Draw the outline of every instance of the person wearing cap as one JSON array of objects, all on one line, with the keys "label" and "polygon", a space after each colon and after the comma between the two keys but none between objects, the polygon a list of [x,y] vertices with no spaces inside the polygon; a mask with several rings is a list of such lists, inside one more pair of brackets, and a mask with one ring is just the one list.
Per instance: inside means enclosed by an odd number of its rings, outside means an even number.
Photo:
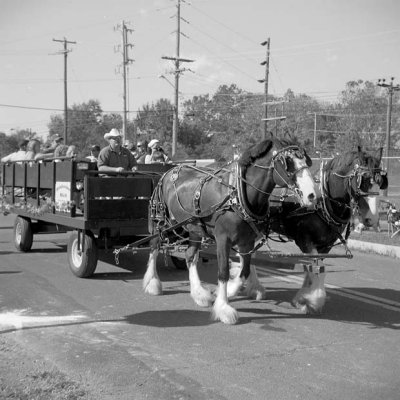
[{"label": "person wearing cap", "polygon": [[63,137],[62,137],[58,135],[54,135],[50,146],[42,150],[43,155],[44,154],[48,154],[52,153],[54,154],[58,146],[63,146]]},{"label": "person wearing cap", "polygon": [[89,159],[92,162],[96,162],[97,164],[99,154],[100,152],[100,146],[98,145],[92,145],[90,149],[91,154],[85,158]]},{"label": "person wearing cap", "polygon": [[25,139],[18,141],[18,151],[12,153],[2,158],[1,157],[1,162],[21,161],[25,159],[26,153],[27,143],[28,145],[29,140]]},{"label": "person wearing cap", "polygon": [[151,149],[151,154],[146,155],[145,160],[145,164],[149,164],[153,163],[154,160],[155,162],[155,156],[159,157],[159,153],[161,152],[164,160],[163,163],[169,162],[168,158],[161,147],[158,139],[153,139],[148,143],[148,148]]},{"label": "person wearing cap", "polygon": [[132,171],[137,164],[136,160],[130,151],[121,145],[121,136],[117,129],[114,128],[109,132],[104,135],[104,139],[108,141],[109,145],[102,149],[99,154],[98,159],[98,167],[99,171],[115,172]]},{"label": "person wearing cap", "polygon": [[145,158],[148,153],[147,150],[147,142],[145,141],[139,141],[136,146],[137,148],[137,154],[136,159],[138,164],[144,164],[145,162]]}]

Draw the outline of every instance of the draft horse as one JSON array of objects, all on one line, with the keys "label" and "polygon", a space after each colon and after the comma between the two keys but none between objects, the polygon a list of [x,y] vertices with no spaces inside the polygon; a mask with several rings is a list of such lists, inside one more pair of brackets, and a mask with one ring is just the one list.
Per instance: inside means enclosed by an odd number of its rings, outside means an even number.
[{"label": "draft horse", "polygon": [[[363,219],[370,217],[377,218],[377,207],[370,207],[380,190],[387,189],[388,183],[386,172],[381,170],[382,148],[371,154],[363,151],[359,146],[357,151],[349,151],[328,161],[321,171],[320,182],[321,197],[314,210],[306,209],[300,205],[294,197],[290,196],[278,201],[274,201],[277,197],[271,196],[271,230],[293,240],[303,253],[320,254],[329,252],[339,239],[344,244],[350,232],[352,212],[356,209]],[[324,286],[325,273],[315,272],[311,269],[305,271],[303,286],[293,300],[293,304],[299,305],[309,313],[321,313],[326,297]]]},{"label": "draft horse", "polygon": [[[143,281],[143,288],[146,293],[154,295],[162,295],[162,287],[156,268],[156,261],[161,242],[171,240],[171,226],[173,232],[172,236],[187,237],[186,264],[189,270],[190,292],[195,303],[204,307],[211,306],[214,299],[209,289],[202,286],[197,269],[200,248],[202,240],[210,238],[216,242],[218,267],[218,285],[212,312],[213,319],[232,325],[238,321],[238,312],[228,303],[227,284],[229,280],[229,255],[231,248],[239,252],[243,267],[241,273],[244,280],[250,276],[250,260],[256,241],[265,236],[269,218],[269,197],[275,185],[291,188],[304,206],[312,206],[316,201],[317,195],[315,183],[309,169],[311,161],[305,151],[289,139],[272,138],[261,142],[245,150],[240,158],[217,170],[213,170],[185,165],[180,165],[167,172],[160,180],[151,198],[150,210],[151,231],[160,233],[150,243],[150,254],[146,272]],[[259,291],[264,289],[259,285]],[[258,289],[253,287],[253,293]]]}]

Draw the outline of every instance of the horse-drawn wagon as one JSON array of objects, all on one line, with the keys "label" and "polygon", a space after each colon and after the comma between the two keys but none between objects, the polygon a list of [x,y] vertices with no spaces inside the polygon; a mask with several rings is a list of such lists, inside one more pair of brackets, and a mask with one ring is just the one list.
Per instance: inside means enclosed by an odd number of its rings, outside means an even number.
[{"label": "horse-drawn wagon", "polygon": [[[162,295],[162,287],[157,271],[156,261],[159,250],[184,244],[186,252],[183,266],[189,270],[190,292],[193,299],[200,306],[213,306],[213,318],[229,324],[238,322],[238,313],[229,303],[229,299],[237,294],[243,285],[248,297],[265,298],[265,289],[257,279],[256,270],[250,263],[252,254],[269,239],[272,230],[291,238],[305,254],[291,255],[306,259],[313,259],[316,267],[306,265],[304,283],[293,302],[311,312],[320,312],[325,302],[324,269],[317,262],[336,255],[327,254],[338,240],[349,225],[352,207],[357,203],[363,214],[359,200],[368,195],[374,183],[381,189],[388,185],[386,175],[380,168],[382,149],[375,155],[369,155],[359,149],[334,158],[321,172],[320,186],[315,182],[309,169],[311,160],[303,149],[290,140],[273,138],[254,145],[245,150],[239,159],[214,169],[197,167],[192,165],[142,165],[138,171],[117,176],[102,176],[90,162],[71,161],[34,163],[14,163],[3,165],[3,200],[17,216],[14,229],[14,240],[18,249],[25,251],[31,248],[33,234],[47,232],[72,231],[68,244],[68,256],[71,269],[76,276],[85,277],[92,275],[96,267],[99,248],[116,246],[116,260],[120,251],[137,248],[149,242],[149,259],[142,287],[147,294]],[[197,271],[197,265],[201,244],[210,239],[215,240],[218,265],[218,283],[215,301],[212,292],[203,286]],[[289,189],[296,203],[285,202],[285,196],[278,196],[282,201],[274,208],[272,201],[276,185]],[[229,256],[233,249],[240,257],[240,273],[231,280]],[[178,267],[183,265],[176,258],[175,263]],[[322,200],[317,198],[320,191]]]},{"label": "horse-drawn wagon", "polygon": [[98,173],[96,164],[86,161],[66,160],[44,160],[40,162],[11,162],[2,165],[2,210],[17,215],[14,225],[14,242],[17,249],[25,252],[31,250],[34,235],[45,233],[70,232],[67,249],[69,265],[73,273],[80,277],[89,277],[94,273],[98,259],[98,251],[102,248],[110,249],[148,236],[148,202],[159,179],[171,166],[159,164],[139,165],[137,172],[113,173]]}]

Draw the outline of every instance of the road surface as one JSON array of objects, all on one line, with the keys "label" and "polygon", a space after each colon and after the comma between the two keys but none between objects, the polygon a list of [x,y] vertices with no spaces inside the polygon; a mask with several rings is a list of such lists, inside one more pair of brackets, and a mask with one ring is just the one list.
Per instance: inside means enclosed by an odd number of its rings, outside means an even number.
[{"label": "road surface", "polygon": [[[394,400],[399,398],[400,342],[400,260],[374,255],[354,252],[354,259],[326,259],[328,300],[322,316],[309,317],[289,304],[301,284],[301,270],[287,263],[267,264],[262,252],[258,253],[256,263],[261,280],[268,292],[267,300],[257,301],[239,297],[231,302],[241,315],[239,325],[227,326],[210,320],[210,310],[199,308],[190,298],[186,271],[180,271],[171,265],[165,266],[163,256],[159,257],[160,275],[164,285],[164,295],[157,297],[146,296],[141,290],[141,279],[145,270],[147,254],[121,254],[120,259],[122,268],[116,267],[112,253],[102,255],[94,277],[90,279],[78,279],[69,271],[66,253],[67,234],[36,235],[31,253],[19,253],[14,248],[12,234],[13,216],[0,216],[0,340],[15,343],[41,361],[52,365],[85,388],[88,398],[103,399],[280,399],[331,399]],[[212,288],[216,282],[216,260],[211,258],[200,267],[201,279]],[[294,251],[293,245],[285,245],[283,250]]]}]

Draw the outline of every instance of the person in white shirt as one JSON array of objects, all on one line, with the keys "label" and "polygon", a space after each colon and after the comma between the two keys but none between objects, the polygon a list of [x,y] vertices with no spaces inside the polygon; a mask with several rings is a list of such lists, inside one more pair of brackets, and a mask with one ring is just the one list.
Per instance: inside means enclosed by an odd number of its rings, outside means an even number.
[{"label": "person in white shirt", "polygon": [[159,153],[161,153],[163,157],[164,161],[162,162],[166,163],[169,162],[169,159],[160,146],[159,140],[158,139],[154,139],[149,142],[148,146],[151,150],[151,154],[146,155],[145,160],[145,164],[150,164],[154,162],[155,156],[159,157]]},{"label": "person in white shirt", "polygon": [[3,163],[14,161],[21,161],[25,159],[27,145],[29,141],[25,139],[22,139],[18,144],[18,146],[19,150],[8,155],[2,158],[1,157],[1,162],[5,162]]}]

